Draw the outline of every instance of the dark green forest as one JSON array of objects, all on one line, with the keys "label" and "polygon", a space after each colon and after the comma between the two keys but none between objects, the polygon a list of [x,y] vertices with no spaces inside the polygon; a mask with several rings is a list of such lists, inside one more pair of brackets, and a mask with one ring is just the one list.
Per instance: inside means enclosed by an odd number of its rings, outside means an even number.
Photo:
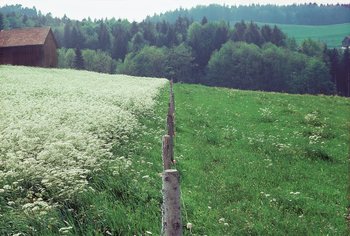
[{"label": "dark green forest", "polygon": [[175,22],[178,16],[185,16],[191,18],[195,21],[200,21],[204,15],[210,21],[219,21],[223,20],[227,22],[235,22],[243,20],[248,21],[262,22],[266,23],[285,24],[312,25],[322,25],[346,23],[350,22],[350,4],[324,5],[319,5],[315,3],[308,3],[308,4],[280,6],[274,5],[263,5],[255,4],[247,6],[232,6],[213,4],[206,6],[199,6],[189,9],[179,9],[150,17],[148,19],[154,22],[158,22],[163,20],[171,22]]},{"label": "dark green forest", "polygon": [[[44,14],[34,8],[24,8],[20,5],[0,7],[0,29],[9,29],[27,27],[51,26],[58,44],[59,67],[82,69],[107,73],[119,73],[142,76],[163,77],[172,79],[176,82],[193,83],[242,89],[297,93],[350,95],[350,58],[349,49],[331,49],[322,43],[308,39],[298,45],[293,38],[289,38],[276,26],[258,25],[252,21],[243,21],[244,17],[234,23],[229,23],[234,20],[216,21],[214,14],[224,14],[220,11],[210,10],[198,20],[198,15],[178,15],[173,19],[165,17],[171,13],[146,19],[141,22],[132,22],[120,19],[84,19],[80,21],[70,19],[65,16],[60,19],[49,14]],[[286,12],[286,9],[294,9],[295,15],[298,20],[303,19],[297,14],[305,14],[306,9],[314,9],[316,15],[307,17],[313,19],[319,18],[319,24],[330,23],[350,22],[350,14],[344,14],[340,12],[349,12],[348,6],[332,5],[322,6],[312,5],[307,5],[279,7],[273,6],[261,6],[255,5],[243,8],[253,17],[254,12],[270,12],[277,11]],[[240,9],[242,8],[211,5],[211,8],[199,7],[187,11],[183,9],[177,10],[190,12],[196,9]],[[336,18],[325,17],[335,12],[339,12]],[[250,19],[258,21],[269,21],[262,18]],[[228,15],[239,16],[228,11]],[[316,14],[324,14],[317,18]]]}]

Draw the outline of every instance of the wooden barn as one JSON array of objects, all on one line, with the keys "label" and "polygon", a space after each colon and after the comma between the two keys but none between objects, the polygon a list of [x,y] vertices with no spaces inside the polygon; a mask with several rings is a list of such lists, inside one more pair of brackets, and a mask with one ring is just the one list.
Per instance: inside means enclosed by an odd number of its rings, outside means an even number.
[{"label": "wooden barn", "polygon": [[4,30],[0,31],[0,64],[24,65],[28,66],[47,67],[57,67],[57,43],[51,30],[48,26],[44,28],[28,28],[8,30]]}]

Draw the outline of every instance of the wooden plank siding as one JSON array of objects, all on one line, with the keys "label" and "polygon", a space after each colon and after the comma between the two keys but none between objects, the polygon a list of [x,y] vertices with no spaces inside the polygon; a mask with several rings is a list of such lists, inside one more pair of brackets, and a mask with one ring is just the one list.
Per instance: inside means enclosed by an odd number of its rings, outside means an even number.
[{"label": "wooden plank siding", "polygon": [[43,67],[57,67],[58,62],[57,51],[57,46],[56,41],[52,32],[50,30],[50,32],[47,37],[42,49],[43,51]]}]

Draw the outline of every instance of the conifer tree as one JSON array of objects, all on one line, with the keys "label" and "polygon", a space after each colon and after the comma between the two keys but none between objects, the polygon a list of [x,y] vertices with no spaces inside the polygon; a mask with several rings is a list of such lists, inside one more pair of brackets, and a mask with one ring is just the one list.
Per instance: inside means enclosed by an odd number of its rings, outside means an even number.
[{"label": "conifer tree", "polygon": [[66,48],[72,48],[71,31],[72,31],[71,28],[71,22],[69,21],[65,24],[64,29],[64,43],[63,43]]},{"label": "conifer tree", "polygon": [[342,95],[350,97],[350,52],[349,47],[347,47],[344,52],[343,55],[341,62],[341,77],[339,83],[341,87],[340,90],[342,91]]},{"label": "conifer tree", "polygon": [[333,50],[328,50],[327,52],[329,59],[329,61],[330,73],[332,77],[332,81],[335,85],[337,91],[338,93],[339,87],[339,81],[338,83],[339,77],[339,66],[340,68],[339,55],[338,50],[334,48]]},{"label": "conifer tree", "polygon": [[272,31],[270,26],[269,25],[266,25],[262,26],[261,30],[261,34],[265,42],[271,42],[272,36]]},{"label": "conifer tree", "polygon": [[0,13],[0,31],[4,29],[4,18],[2,13]]},{"label": "conifer tree", "polygon": [[284,33],[275,25],[272,31],[272,38],[271,42],[276,45],[279,46],[283,46],[285,45],[285,41],[286,37]]},{"label": "conifer tree", "polygon": [[111,45],[109,32],[105,23],[101,22],[100,27],[98,32],[98,36],[99,48],[103,50],[104,51],[106,51],[110,49],[110,43]]},{"label": "conifer tree", "polygon": [[235,41],[244,41],[244,36],[247,29],[247,26],[243,20],[241,22],[237,22],[234,27],[234,31],[232,35],[232,40]]},{"label": "conifer tree", "polygon": [[82,55],[80,48],[79,47],[75,49],[74,67],[76,69],[81,70],[85,69],[83,56]]},{"label": "conifer tree", "polygon": [[207,20],[206,16],[204,16],[201,21],[201,25],[204,25],[208,23],[208,18]]},{"label": "conifer tree", "polygon": [[244,36],[245,41],[249,43],[253,43],[260,46],[262,44],[263,40],[259,30],[260,30],[257,24],[256,24],[252,22],[248,25],[247,31],[246,29]]}]

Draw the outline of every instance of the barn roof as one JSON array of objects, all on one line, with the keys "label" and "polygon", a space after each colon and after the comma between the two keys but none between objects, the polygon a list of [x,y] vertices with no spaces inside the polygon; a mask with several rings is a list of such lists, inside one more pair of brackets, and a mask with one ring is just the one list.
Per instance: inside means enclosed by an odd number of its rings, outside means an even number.
[{"label": "barn roof", "polygon": [[10,47],[23,46],[42,45],[44,44],[46,39],[48,35],[51,31],[51,27],[45,27],[41,28],[37,27],[38,28],[24,28],[20,29],[4,30],[0,31],[0,47]]}]

